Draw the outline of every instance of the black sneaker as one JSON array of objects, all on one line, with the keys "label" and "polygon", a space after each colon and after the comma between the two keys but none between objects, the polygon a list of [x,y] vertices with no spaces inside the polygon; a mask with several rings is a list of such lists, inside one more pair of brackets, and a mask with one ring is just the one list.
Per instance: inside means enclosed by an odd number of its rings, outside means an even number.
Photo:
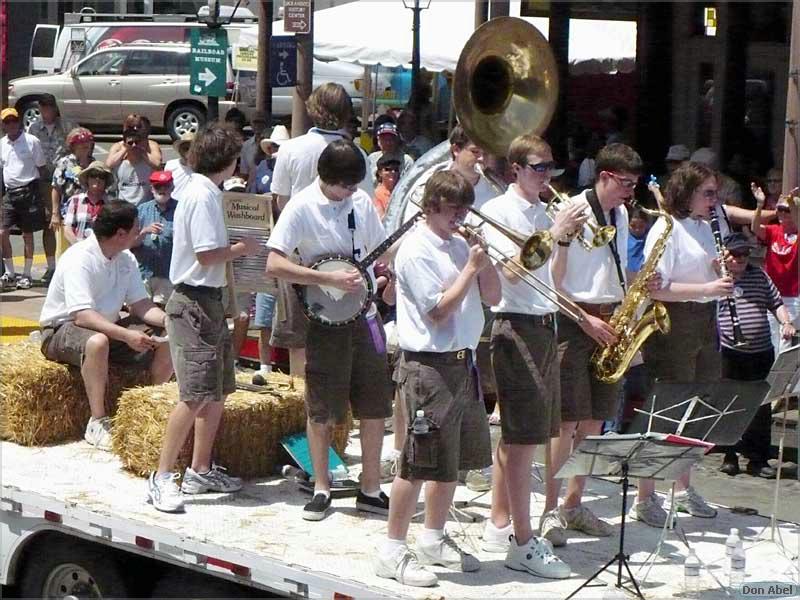
[{"label": "black sneaker", "polygon": [[41,281],[44,285],[49,285],[53,277],[55,272],[55,268],[48,268],[42,276]]},{"label": "black sneaker", "polygon": [[356,498],[356,508],[361,511],[374,513],[384,515],[388,515],[389,511],[389,497],[385,493],[381,491],[378,498],[368,496],[360,490],[359,491]]},{"label": "black sneaker", "polygon": [[314,521],[319,521],[325,518],[327,515],[331,505],[331,500],[330,495],[326,495],[322,493],[316,493],[313,497],[311,501],[304,506],[302,518],[305,520]]}]

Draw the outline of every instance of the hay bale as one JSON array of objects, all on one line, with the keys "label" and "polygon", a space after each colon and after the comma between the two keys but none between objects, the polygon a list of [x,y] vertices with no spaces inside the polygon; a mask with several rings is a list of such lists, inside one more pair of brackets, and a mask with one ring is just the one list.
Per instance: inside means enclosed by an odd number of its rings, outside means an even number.
[{"label": "hay bale", "polygon": [[[50,361],[43,356],[37,343],[25,342],[0,346],[0,361],[3,371],[0,381],[0,438],[26,446],[56,444],[82,439],[90,413],[89,406],[79,368]],[[134,386],[146,384],[150,377],[146,371],[117,369],[111,369],[106,398],[106,407],[112,415],[121,391]]]},{"label": "hay bale", "polygon": [[[306,430],[303,381],[277,372],[267,376],[267,393],[239,390],[227,398],[221,427],[215,443],[214,458],[234,475],[249,478],[270,476],[275,474],[282,457],[280,441],[283,437]],[[122,394],[114,421],[112,440],[113,451],[121,458],[125,468],[140,476],[145,476],[157,466],[169,415],[178,401],[177,383],[129,390]],[[334,447],[341,452],[347,444],[350,423],[336,429]],[[191,434],[176,467],[182,471],[189,463],[191,456]]]}]

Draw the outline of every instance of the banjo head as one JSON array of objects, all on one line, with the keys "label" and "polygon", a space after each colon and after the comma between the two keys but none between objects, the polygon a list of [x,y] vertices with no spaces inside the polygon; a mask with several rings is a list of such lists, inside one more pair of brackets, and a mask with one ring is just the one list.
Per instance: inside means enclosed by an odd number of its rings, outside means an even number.
[{"label": "banjo head", "polygon": [[[362,287],[356,292],[346,292],[337,288],[327,286],[309,285],[304,286],[301,298],[307,317],[326,326],[341,326],[353,322],[366,311],[372,300],[372,282],[368,273],[362,271]],[[349,259],[342,257],[330,257],[319,260],[309,268],[323,272],[331,272],[356,268],[355,264]]]}]

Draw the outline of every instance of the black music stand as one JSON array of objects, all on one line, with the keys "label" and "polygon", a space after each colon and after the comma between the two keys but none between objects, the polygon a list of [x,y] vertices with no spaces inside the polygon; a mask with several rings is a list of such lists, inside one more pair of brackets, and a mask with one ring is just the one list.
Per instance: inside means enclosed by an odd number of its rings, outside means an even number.
[{"label": "black music stand", "polygon": [[[628,591],[645,600],[628,562],[629,556],[624,552],[625,527],[627,512],[627,495],[630,477],[661,479],[675,479],[695,462],[713,445],[694,440],[655,433],[642,434],[609,434],[602,436],[587,436],[575,450],[555,477],[562,478],[577,476],[618,476],[622,485],[621,522],[618,552],[605,564],[566,598],[571,598],[586,587],[592,587],[591,582],[617,562],[617,578],[615,587]],[[623,566],[627,573],[627,577],[633,585],[633,590],[623,584]]]}]

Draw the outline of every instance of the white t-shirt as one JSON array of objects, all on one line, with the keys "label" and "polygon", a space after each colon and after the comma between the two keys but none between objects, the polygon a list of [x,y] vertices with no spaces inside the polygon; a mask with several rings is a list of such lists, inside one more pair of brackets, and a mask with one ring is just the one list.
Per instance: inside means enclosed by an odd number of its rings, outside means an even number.
[{"label": "white t-shirt", "polygon": [[39,178],[38,168],[45,166],[47,162],[42,149],[40,141],[33,135],[23,132],[16,140],[11,141],[7,135],[0,139],[0,164],[2,168],[4,185],[8,188],[16,188],[24,186]]},{"label": "white t-shirt", "polygon": [[[321,191],[319,178],[290,200],[281,214],[267,242],[267,248],[278,250],[289,257],[296,249],[303,265],[308,266],[323,256],[334,254],[353,256],[353,247],[357,252],[355,260],[361,260],[386,239],[385,231],[370,197],[360,190],[344,200],[336,202],[329,200]],[[352,210],[356,229],[350,230],[348,217]]]},{"label": "white t-shirt", "polygon": [[193,172],[190,166],[181,163],[179,158],[170,160],[166,163],[164,169],[172,173],[174,189],[172,196],[175,200],[180,200],[181,195],[189,181],[190,177]]},{"label": "white t-shirt", "polygon": [[227,247],[229,243],[222,205],[222,193],[216,185],[204,175],[192,173],[175,211],[174,220],[173,249],[170,270],[170,280],[174,284],[184,283],[188,285],[220,288],[226,286],[224,262],[206,266],[202,266],[197,260],[196,253]]},{"label": "white t-shirt", "polygon": [[[567,249],[562,247],[558,251],[568,250],[568,262],[561,288],[575,300],[586,303],[601,304],[621,301],[624,296],[610,244],[588,251],[576,238]],[[615,239],[620,261],[623,278],[627,267],[628,227],[628,217],[627,210],[623,205],[616,208],[616,235]],[[592,223],[596,223],[590,207],[586,198],[587,190],[570,199],[570,202],[583,202]],[[586,225],[583,230],[583,236],[588,241],[592,240],[593,234]],[[610,213],[604,213],[606,223],[611,224]]]},{"label": "white t-shirt", "polygon": [[471,286],[460,306],[444,321],[434,322],[429,316],[430,311],[439,303],[444,293],[454,282],[469,260],[469,247],[465,240],[457,235],[445,241],[430,230],[426,224],[420,224],[404,240],[395,259],[395,268],[397,275],[397,319],[398,341],[401,349],[410,351],[447,352],[465,349],[476,349],[484,324],[483,312],[477,279]]},{"label": "white t-shirt", "polygon": [[[511,184],[505,194],[488,201],[482,208],[483,213],[511,229],[524,235],[531,235],[534,231],[549,229],[553,221],[545,214],[545,205],[541,202],[531,203],[519,194],[515,184]],[[492,308],[492,312],[509,312],[523,314],[541,315],[551,313],[557,310],[556,306],[523,281],[519,280],[513,283],[501,273],[502,298],[500,303]],[[487,223],[483,225],[482,231],[489,245],[497,249],[507,258],[516,258],[521,248],[505,235]],[[534,276],[553,288],[553,284],[549,261],[534,272]]]},{"label": "white t-shirt", "polygon": [[[670,282],[685,283],[707,283],[719,279],[711,263],[717,257],[712,230],[708,221],[688,218],[681,219],[673,218],[673,228],[657,267],[665,285]],[[666,221],[660,217],[648,232],[644,250],[645,260],[649,257],[657,241],[665,230]],[[716,300],[716,297],[704,297],[691,300],[697,302],[710,302]]]},{"label": "white t-shirt", "polygon": [[[329,143],[337,140],[348,139],[343,131],[328,131],[317,128],[313,128],[307,133],[282,143],[276,159],[271,187],[271,193],[292,198],[298,193],[311,184],[318,176],[317,164],[320,156]],[[366,173],[364,180],[359,184],[359,188],[365,192],[371,198],[374,194],[373,175]],[[366,165],[367,157],[362,150],[362,154]]]},{"label": "white t-shirt", "polygon": [[132,253],[128,250],[119,253],[109,260],[102,252],[96,237],[93,235],[69,247],[59,260],[40,316],[41,326],[55,325],[74,320],[75,313],[87,309],[95,310],[111,322],[118,321],[120,311],[124,303],[133,304],[148,297],[139,270],[138,262]]}]

